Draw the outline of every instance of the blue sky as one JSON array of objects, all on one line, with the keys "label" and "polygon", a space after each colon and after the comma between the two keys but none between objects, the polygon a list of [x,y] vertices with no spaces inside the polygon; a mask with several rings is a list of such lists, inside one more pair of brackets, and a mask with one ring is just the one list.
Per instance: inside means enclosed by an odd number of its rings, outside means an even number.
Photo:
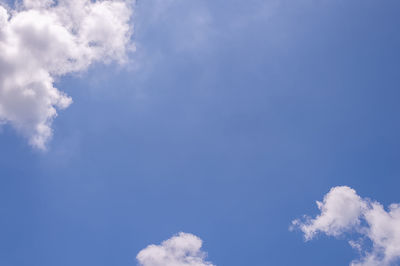
[{"label": "blue sky", "polygon": [[95,64],[82,73],[65,75],[56,81],[56,86],[74,99],[68,109],[59,111],[53,123],[54,134],[45,152],[30,146],[25,138],[9,125],[2,125],[0,139],[0,266],[136,265],[136,254],[148,245],[160,242],[181,231],[197,235],[204,241],[203,248],[208,254],[207,259],[217,265],[347,265],[358,255],[342,236],[336,239],[322,235],[316,240],[305,242],[302,233],[288,231],[291,221],[305,214],[317,215],[315,200],[321,200],[331,187],[345,185],[352,187],[362,196],[378,200],[385,206],[399,201],[400,169],[398,161],[400,148],[399,100],[400,25],[398,1],[356,0],[352,1],[276,0],[225,1],[141,0],[134,7],[134,34],[135,52],[129,54],[129,62],[123,66],[116,64]]}]

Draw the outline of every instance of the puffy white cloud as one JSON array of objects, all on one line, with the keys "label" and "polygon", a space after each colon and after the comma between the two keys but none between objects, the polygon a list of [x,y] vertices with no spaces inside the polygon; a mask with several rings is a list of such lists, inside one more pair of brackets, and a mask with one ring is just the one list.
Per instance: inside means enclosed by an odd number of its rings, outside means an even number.
[{"label": "puffy white cloud", "polygon": [[114,60],[121,63],[125,62],[127,53],[133,46],[131,42],[132,26],[130,22],[132,11],[132,1],[116,0],[100,0],[96,1],[82,0],[25,0],[12,10],[0,7],[0,122],[11,124],[21,133],[29,139],[30,144],[43,150],[52,135],[51,123],[57,115],[57,110],[66,108],[72,103],[72,99],[54,87],[54,81],[59,77],[69,73],[84,71],[94,62],[108,63]]},{"label": "puffy white cloud", "polygon": [[159,245],[150,245],[138,253],[137,258],[141,266],[213,266],[212,263],[205,261],[206,254],[201,250],[202,244],[202,240],[196,236],[191,234],[181,232],[177,235],[163,242]]},{"label": "puffy white cloud", "polygon": [[[317,202],[318,207],[322,213],[315,218],[311,218],[306,216],[302,219],[294,220],[291,228],[299,228],[304,234],[306,240],[310,240],[319,232],[332,236],[343,236],[351,238],[349,241],[350,246],[359,251],[361,255],[360,259],[352,261],[349,265],[356,266],[385,266],[392,265],[400,260],[400,204],[391,204],[387,211],[380,203],[363,198],[357,195],[356,191],[346,186],[332,188],[325,196],[323,202]],[[356,237],[354,240],[350,237]]]},{"label": "puffy white cloud", "polygon": [[326,233],[328,235],[337,236],[343,233],[344,231],[349,230],[360,224],[359,216],[366,207],[365,203],[356,193],[353,189],[344,186],[342,187],[338,187],[332,188],[330,192],[324,196],[323,202],[317,201],[317,205],[321,212],[321,214],[314,219],[306,218],[306,222],[302,223],[298,220],[293,223],[297,224],[304,233],[306,239],[310,239],[319,231]]}]

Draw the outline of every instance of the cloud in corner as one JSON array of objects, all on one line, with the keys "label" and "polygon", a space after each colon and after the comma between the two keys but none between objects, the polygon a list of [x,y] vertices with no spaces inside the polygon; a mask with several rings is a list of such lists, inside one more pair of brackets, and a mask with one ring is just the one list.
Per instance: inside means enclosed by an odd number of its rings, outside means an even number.
[{"label": "cloud in corner", "polygon": [[133,0],[99,0],[95,1],[85,0],[24,0],[17,3],[14,9],[0,5],[0,124],[8,123],[12,125],[16,130],[27,138],[32,146],[41,149],[45,149],[47,143],[52,136],[52,123],[57,114],[57,110],[65,109],[72,103],[72,99],[63,92],[54,87],[54,80],[64,75],[84,71],[94,62],[107,63],[113,61],[125,63],[128,51],[134,49],[131,39],[133,31],[133,26],[130,21],[133,11]]},{"label": "cloud in corner", "polygon": [[355,266],[382,266],[397,265],[400,259],[400,204],[391,204],[387,211],[379,202],[370,200],[366,198],[361,198],[354,189],[346,186],[341,186],[337,187],[333,187],[324,197],[322,202],[317,201],[317,205],[321,213],[314,218],[306,216],[302,219],[293,220],[291,230],[298,228],[304,233],[306,241],[313,239],[319,232],[327,235],[336,237],[341,236],[347,238],[351,247],[355,249],[361,254],[360,258],[351,262],[350,265]]}]

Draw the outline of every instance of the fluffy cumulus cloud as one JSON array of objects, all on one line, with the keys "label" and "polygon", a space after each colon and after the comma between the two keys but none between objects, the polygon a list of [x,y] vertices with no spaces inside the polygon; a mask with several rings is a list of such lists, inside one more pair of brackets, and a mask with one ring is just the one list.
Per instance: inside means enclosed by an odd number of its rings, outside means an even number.
[{"label": "fluffy cumulus cloud", "polygon": [[65,109],[72,103],[72,99],[61,91],[54,87],[54,81],[59,77],[67,74],[86,70],[90,65],[96,62],[107,63],[113,61],[122,63],[126,60],[127,52],[134,47],[131,43],[132,26],[130,22],[132,11],[132,0],[99,0],[95,1],[87,0],[25,0],[17,3],[13,10],[0,5],[0,123],[8,123],[27,138],[32,146],[42,149],[46,148],[46,143],[52,136],[52,121],[57,115],[57,110]]},{"label": "fluffy cumulus cloud", "polygon": [[159,245],[150,245],[138,253],[137,258],[139,265],[144,266],[214,266],[212,263],[205,261],[206,254],[201,250],[202,244],[202,240],[194,235],[186,233],[179,233],[179,234],[163,242]]},{"label": "fluffy cumulus cloud", "polygon": [[343,236],[349,238],[349,245],[361,253],[361,258],[350,263],[353,266],[383,266],[396,265],[400,260],[400,204],[391,204],[387,210],[378,202],[374,201],[358,196],[355,190],[345,186],[333,187],[325,196],[322,202],[316,201],[321,213],[314,218],[306,216],[302,219],[292,221],[292,228],[299,228],[304,234],[306,240],[310,240],[315,237],[319,232],[330,236]]}]

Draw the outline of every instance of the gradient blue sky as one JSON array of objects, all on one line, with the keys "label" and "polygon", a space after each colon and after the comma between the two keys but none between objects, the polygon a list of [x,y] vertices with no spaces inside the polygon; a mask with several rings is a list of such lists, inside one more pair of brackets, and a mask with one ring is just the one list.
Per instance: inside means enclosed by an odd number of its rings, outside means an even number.
[{"label": "gradient blue sky", "polygon": [[321,236],[319,240],[305,243],[301,233],[287,230],[291,221],[305,213],[316,214],[315,200],[320,199],[332,186],[345,185],[353,187],[361,195],[376,199],[385,205],[399,201],[400,171],[399,74],[400,54],[400,2],[393,0],[328,0],[272,1],[139,0],[135,9],[135,41],[137,48],[128,66],[94,66],[86,73],[64,77],[57,82],[57,87],[66,92],[75,100],[72,106],[60,113],[54,124],[54,135],[47,152],[35,150],[8,125],[0,129],[0,266],[89,266],[134,266],[136,254],[147,245],[159,242],[182,230],[202,237],[210,261],[218,265],[240,266],[247,265],[347,265],[357,254],[344,241]]}]

